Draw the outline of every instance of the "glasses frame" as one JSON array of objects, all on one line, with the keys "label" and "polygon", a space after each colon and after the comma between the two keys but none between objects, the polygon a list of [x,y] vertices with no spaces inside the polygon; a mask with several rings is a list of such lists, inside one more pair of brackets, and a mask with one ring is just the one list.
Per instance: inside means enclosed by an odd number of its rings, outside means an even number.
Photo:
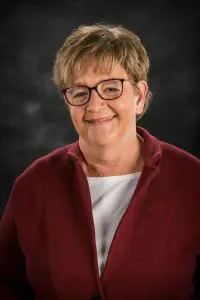
[{"label": "glasses frame", "polygon": [[[100,98],[104,100],[111,101],[119,98],[123,94],[123,90],[124,86],[123,85],[124,81],[130,81],[129,79],[115,78],[111,78],[109,79],[103,80],[99,82],[94,86],[90,87],[85,85],[80,85],[74,86],[67,88],[63,89],[62,92],[64,96],[64,97],[68,103],[72,106],[81,106],[85,105],[89,102],[91,98],[91,94],[92,90],[95,90],[97,94],[98,94]],[[121,83],[122,87],[121,94],[118,96],[114,98],[110,99],[104,98],[100,95],[98,91],[98,87],[101,83],[109,81],[111,81],[112,80],[119,80]],[[88,89],[89,91],[88,100],[83,104],[79,104],[75,105],[71,103],[68,99],[66,95],[67,90],[68,90],[74,87],[83,87]]]}]

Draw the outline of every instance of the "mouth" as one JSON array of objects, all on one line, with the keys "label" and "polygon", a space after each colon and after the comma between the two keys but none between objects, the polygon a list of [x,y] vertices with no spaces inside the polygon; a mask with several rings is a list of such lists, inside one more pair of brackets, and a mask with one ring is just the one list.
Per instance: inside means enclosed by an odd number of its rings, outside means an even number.
[{"label": "mouth", "polygon": [[85,122],[92,124],[101,124],[112,121],[113,119],[117,117],[117,115],[113,115],[115,116],[103,117],[105,118],[99,118],[87,120]]}]

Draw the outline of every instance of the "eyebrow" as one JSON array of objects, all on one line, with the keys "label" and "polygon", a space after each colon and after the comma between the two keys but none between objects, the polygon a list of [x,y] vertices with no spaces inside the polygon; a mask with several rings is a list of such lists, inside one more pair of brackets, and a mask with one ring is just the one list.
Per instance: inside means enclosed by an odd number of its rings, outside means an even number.
[{"label": "eyebrow", "polygon": [[[76,81],[78,82],[74,81],[73,84],[73,85],[77,85],[75,86],[80,85],[82,85],[89,86],[86,81],[83,80],[82,82],[80,81]],[[108,78],[104,78],[106,79],[102,79],[95,83],[95,85],[101,82],[101,81],[108,80],[110,79]]]},{"label": "eyebrow", "polygon": [[104,81],[109,80],[121,79],[121,77],[108,77],[110,78],[105,78],[98,81],[93,85],[89,85],[84,81],[84,83],[78,82],[74,82],[72,83],[74,87],[75,86],[80,86],[78,85],[82,86],[86,86],[90,87],[91,86],[91,87],[95,86]]}]

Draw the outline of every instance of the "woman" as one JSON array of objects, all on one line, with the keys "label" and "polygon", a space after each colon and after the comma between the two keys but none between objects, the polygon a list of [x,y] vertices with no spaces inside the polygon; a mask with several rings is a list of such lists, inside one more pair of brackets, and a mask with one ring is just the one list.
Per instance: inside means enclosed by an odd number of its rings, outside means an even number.
[{"label": "woman", "polygon": [[16,180],[1,223],[0,232],[0,299],[35,299],[40,300],[83,299],[125,300],[133,299],[142,300],[188,300],[197,297],[196,259],[200,251],[200,228],[199,224],[200,200],[200,161],[188,153],[169,144],[159,141],[143,128],[136,126],[136,122],[147,110],[150,97],[147,81],[149,62],[146,51],[139,38],[133,33],[121,26],[96,25],[81,26],[72,32],[58,52],[54,67],[54,81],[62,94],[79,137],[78,142],[63,147],[36,161],[19,176]]}]

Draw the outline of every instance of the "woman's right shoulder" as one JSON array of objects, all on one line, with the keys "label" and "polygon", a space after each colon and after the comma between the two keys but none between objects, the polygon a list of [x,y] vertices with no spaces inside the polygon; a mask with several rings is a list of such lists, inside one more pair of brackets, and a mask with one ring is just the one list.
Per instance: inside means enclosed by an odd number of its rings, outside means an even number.
[{"label": "woman's right shoulder", "polygon": [[38,158],[29,164],[27,168],[25,168],[23,172],[16,178],[15,182],[17,183],[23,181],[30,181],[30,179],[36,178],[40,179],[44,176],[49,176],[53,170],[57,169],[68,162],[68,152],[72,144],[69,144],[62,147],[58,148],[55,149],[43,156]]}]

